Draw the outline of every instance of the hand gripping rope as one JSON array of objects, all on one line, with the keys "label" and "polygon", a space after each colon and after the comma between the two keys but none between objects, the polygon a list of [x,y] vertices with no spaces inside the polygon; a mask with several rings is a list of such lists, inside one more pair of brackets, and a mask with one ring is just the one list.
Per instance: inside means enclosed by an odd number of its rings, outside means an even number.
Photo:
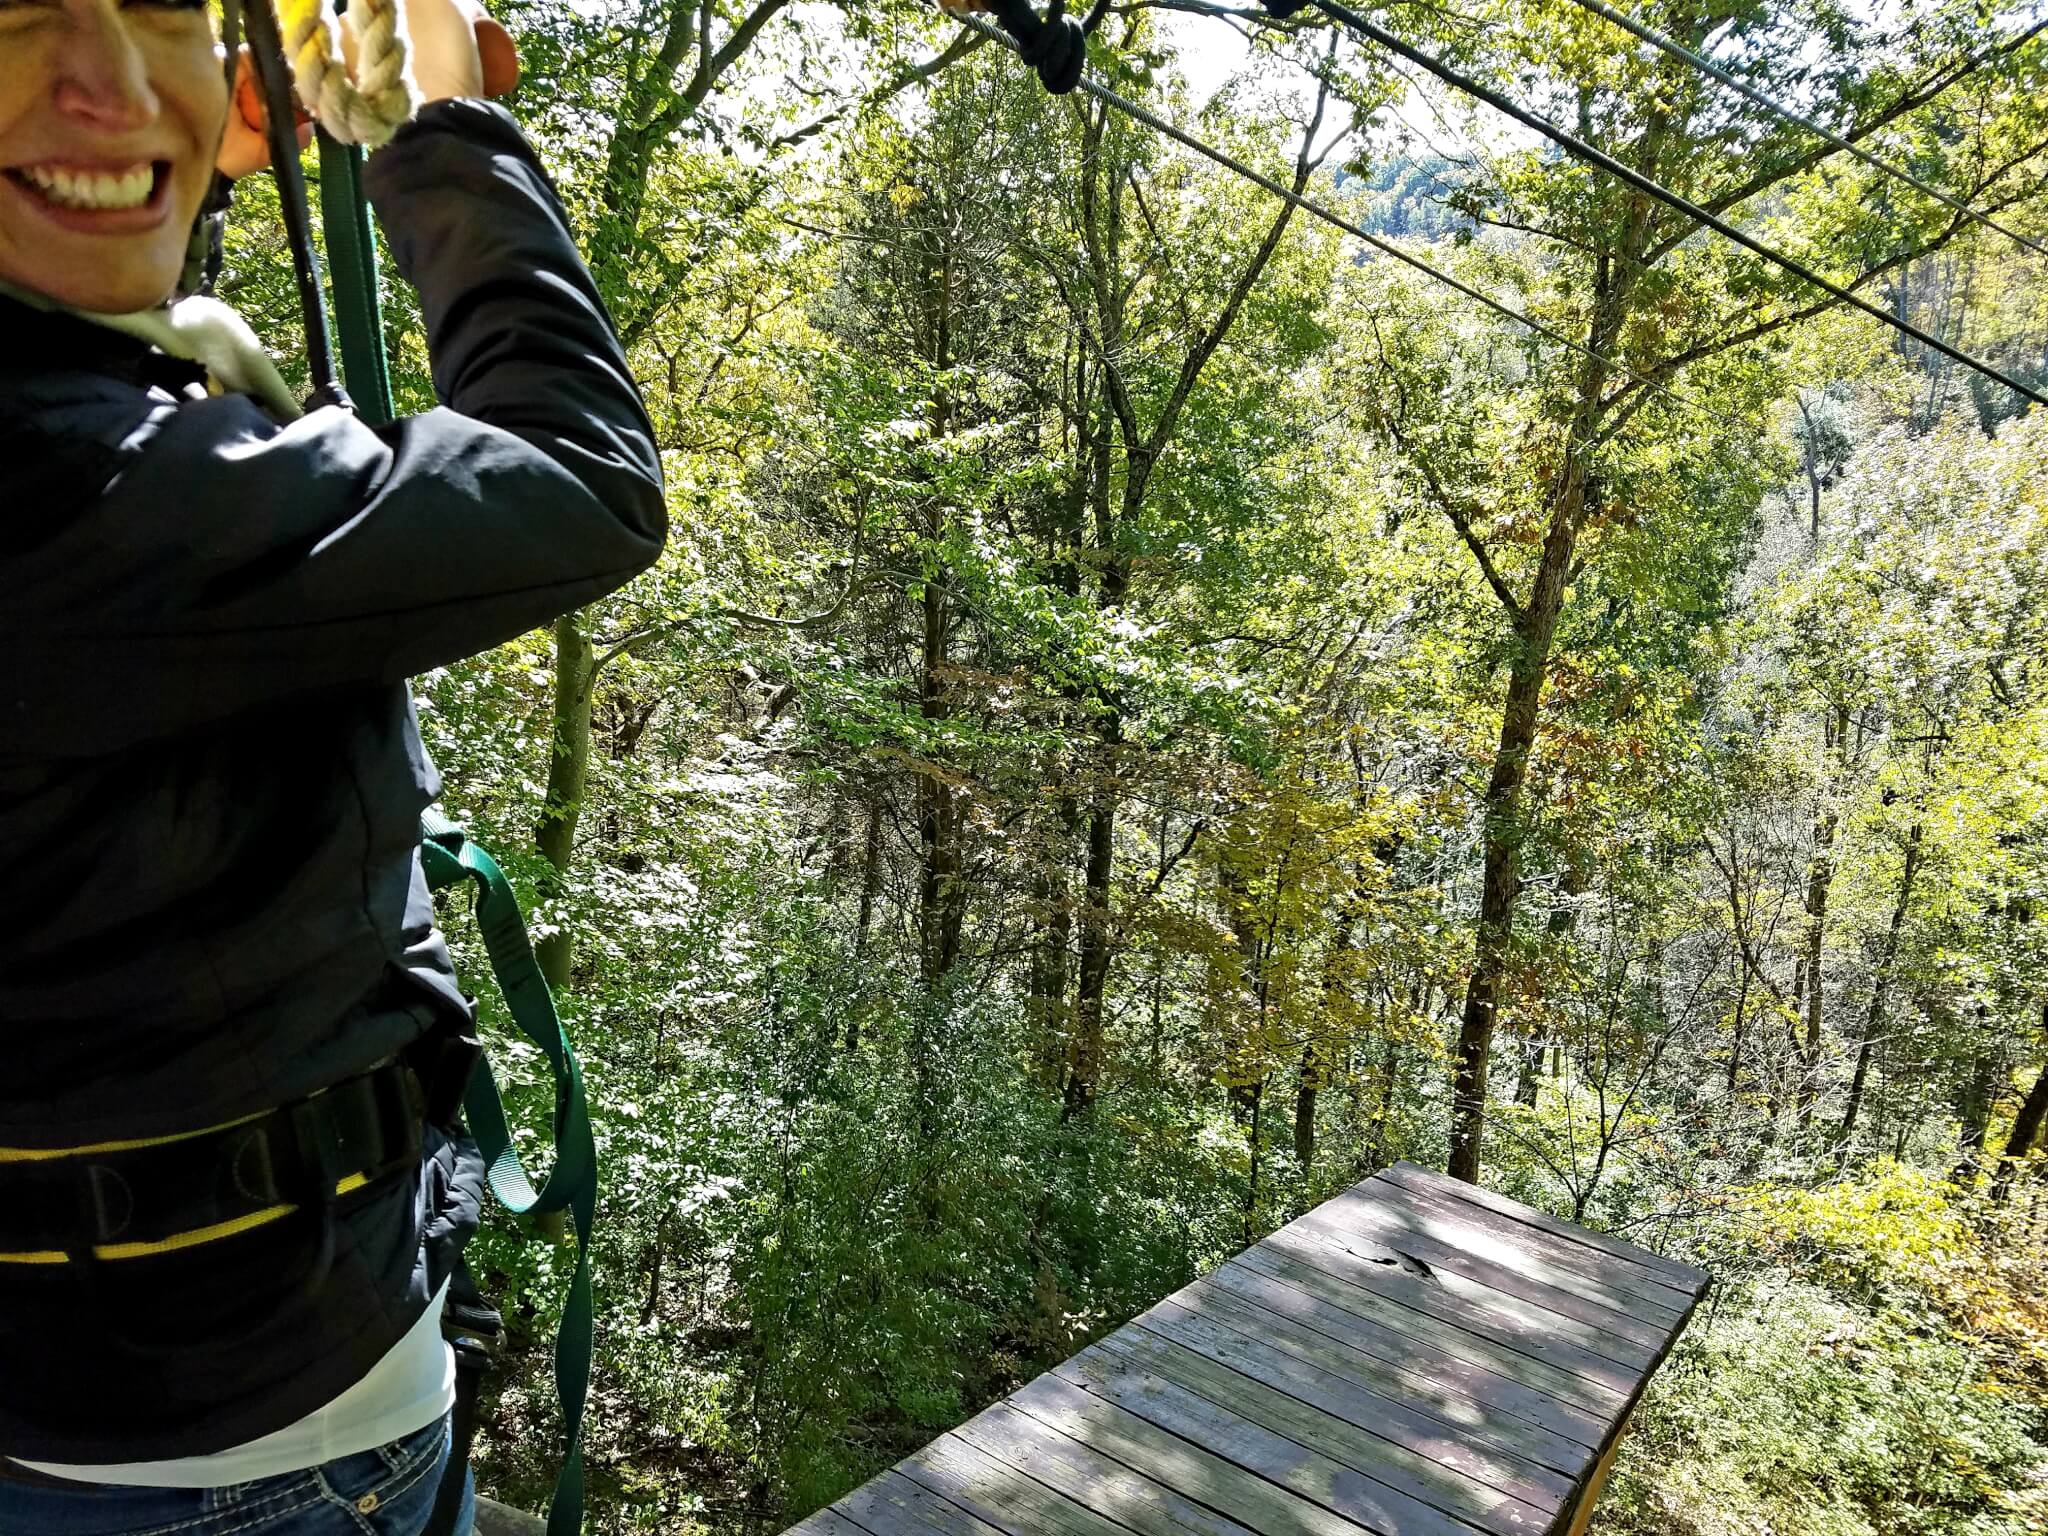
[{"label": "hand gripping rope", "polygon": [[343,373],[353,390],[358,411],[375,425],[390,421],[395,414],[388,360],[383,343],[375,237],[361,183],[365,150],[381,146],[418,111],[419,93],[410,68],[410,41],[402,0],[354,0],[347,23],[356,34],[356,61],[353,79],[340,51],[342,21],[332,0],[276,0],[285,48],[303,100],[318,123],[323,225]]},{"label": "hand gripping rope", "polygon": [[274,0],[282,45],[301,99],[321,129],[340,143],[375,148],[386,142],[418,109],[418,91],[410,71],[410,44],[402,0],[357,0],[348,23],[356,35],[357,55],[353,76],[345,63],[341,43],[343,23],[331,0]]}]

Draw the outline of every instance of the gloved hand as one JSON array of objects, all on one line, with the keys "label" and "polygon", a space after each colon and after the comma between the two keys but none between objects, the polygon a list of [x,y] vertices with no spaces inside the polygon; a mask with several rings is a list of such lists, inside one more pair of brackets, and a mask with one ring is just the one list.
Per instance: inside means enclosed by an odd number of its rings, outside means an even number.
[{"label": "gloved hand", "polygon": [[486,95],[482,50],[477,33],[479,24],[487,22],[501,33],[497,23],[491,22],[477,0],[410,0],[406,13],[411,33],[413,71],[425,101]]}]

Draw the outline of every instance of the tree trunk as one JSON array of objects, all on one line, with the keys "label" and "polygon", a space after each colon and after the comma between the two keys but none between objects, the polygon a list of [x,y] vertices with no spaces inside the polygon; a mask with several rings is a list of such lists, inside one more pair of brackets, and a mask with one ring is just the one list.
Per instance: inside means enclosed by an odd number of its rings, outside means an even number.
[{"label": "tree trunk", "polygon": [[1257,1229],[1257,1215],[1262,1167],[1262,1116],[1265,1081],[1263,1077],[1250,1086],[1246,1096],[1249,1100],[1247,1135],[1250,1157],[1249,1173],[1242,1213],[1242,1241],[1245,1248],[1253,1245],[1261,1235]]},{"label": "tree trunk", "polygon": [[[1033,1028],[1039,1078],[1050,1095],[1064,1094],[1068,1055],[1072,1048],[1074,1012],[1069,1002],[1074,940],[1071,865],[1081,826],[1081,812],[1064,755],[1055,751],[1047,767],[1047,782],[1062,786],[1051,853],[1042,859],[1033,884],[1041,928],[1033,950],[1028,1009]],[[1106,505],[1110,463],[1110,414],[1101,369],[1091,369],[1085,352],[1076,361],[1073,377],[1072,448],[1076,466],[1060,503],[1055,542],[1059,550],[1050,572],[1051,585],[1071,600],[1082,592],[1081,566],[1091,505]],[[1060,693],[1078,711],[1087,697],[1080,684],[1064,682]]]},{"label": "tree trunk", "polygon": [[1951,1176],[1952,1181],[1966,1187],[1975,1183],[1997,1094],[1999,1075],[2005,1059],[2001,1050],[1988,1047],[1979,1052],[1958,1096],[1957,1109],[1959,1124],[1958,1146],[1959,1160]]},{"label": "tree trunk", "polygon": [[1304,1045],[1298,1071],[1293,1130],[1294,1151],[1301,1171],[1307,1172],[1313,1164],[1316,1145],[1316,1116],[1322,1069],[1315,1042],[1311,1040]]},{"label": "tree trunk", "polygon": [[[1574,852],[1566,861],[1546,923],[1547,950],[1552,953],[1575,932],[1578,911],[1576,901],[1585,891],[1589,879],[1584,860]],[[1522,1042],[1522,1060],[1515,1093],[1516,1102],[1531,1108],[1538,1103],[1541,1076],[1547,1051],[1542,1034],[1532,1028]]]},{"label": "tree trunk", "polygon": [[1872,1056],[1883,1031],[1891,983],[1903,927],[1921,860],[1923,827],[1917,820],[1911,827],[1907,841],[1898,896],[1873,977],[1871,1000],[1857,1054],[1843,1119],[1837,1138],[1837,1167],[1846,1165],[1852,1136],[1863,1097]]},{"label": "tree trunk", "polygon": [[[2001,1204],[2007,1200],[2019,1161],[2031,1152],[2048,1112],[2048,1065],[2044,1065],[2016,1115],[2013,1127],[1999,1163],[1992,1190],[1992,1199]],[[2043,1004],[2043,1029],[2048,1031],[2048,1004]]]},{"label": "tree trunk", "polygon": [[[555,625],[555,692],[552,716],[550,767],[535,841],[549,868],[540,892],[545,899],[558,902],[566,897],[576,833],[585,803],[591,742],[591,706],[594,677],[594,653],[575,613],[558,618]],[[558,994],[568,986],[573,962],[574,935],[564,914],[536,946],[536,960],[545,980]]]},{"label": "tree trunk", "polygon": [[1389,1125],[1392,1103],[1397,1091],[1400,1061],[1396,1042],[1391,1036],[1383,1042],[1380,1065],[1378,1093],[1371,1126],[1368,1155],[1371,1166],[1365,1172],[1376,1171],[1389,1165]]},{"label": "tree trunk", "polygon": [[[952,969],[959,952],[962,913],[955,791],[937,772],[928,768],[918,776],[917,794],[922,861],[919,895],[920,979],[927,992],[938,988]],[[944,671],[947,664],[948,607],[944,582],[935,575],[926,581],[923,598],[923,634],[921,709],[923,720],[934,724],[946,718]]]},{"label": "tree trunk", "polygon": [[1049,1094],[1062,1094],[1068,1054],[1071,1048],[1073,1013],[1068,997],[1073,946],[1073,917],[1068,861],[1080,824],[1079,808],[1071,794],[1062,801],[1055,848],[1034,877],[1034,894],[1042,912],[1040,932],[1034,946],[1028,1003],[1040,1078]]},{"label": "tree trunk", "polygon": [[1725,1085],[1726,1091],[1731,1094],[1737,1091],[1747,1022],[1747,1005],[1753,977],[1749,966],[1743,965],[1741,973],[1741,981],[1737,999]]},{"label": "tree trunk", "polygon": [[[1608,368],[1603,361],[1629,315],[1641,255],[1648,245],[1647,203],[1636,200],[1612,256],[1602,255],[1594,285],[1587,359],[1576,381],[1574,409],[1564,433],[1539,563],[1528,596],[1510,608],[1515,645],[1498,742],[1483,803],[1481,906],[1475,932],[1473,969],[1466,992],[1455,1054],[1448,1173],[1469,1182],[1478,1182],[1485,1120],[1488,1066],[1500,995],[1509,968],[1514,914],[1522,884],[1519,869],[1523,789],[1539,725],[1543,686],[1588,498],[1589,470],[1586,455],[1604,413]],[[1656,128],[1645,139],[1654,162]]]},{"label": "tree trunk", "polygon": [[1475,960],[1465,999],[1456,1054],[1448,1173],[1455,1178],[1478,1182],[1489,1058],[1500,992],[1509,965],[1513,918],[1521,887],[1517,856],[1521,839],[1521,796],[1537,731],[1545,673],[1573,553],[1585,479],[1574,440],[1564,490],[1554,512],[1532,592],[1516,626],[1517,647],[1503,709],[1500,736],[1485,797],[1482,829],[1483,869],[1480,910],[1475,938]]},{"label": "tree trunk", "polygon": [[[1796,1100],[1797,1078],[1803,1075],[1800,1065],[1803,1060],[1799,1021],[1803,1015],[1805,979],[1805,963],[1802,955],[1794,959],[1788,995],[1790,1007],[1781,1014],[1785,1030],[1784,1058],[1793,1077],[1791,1098]],[[1767,1147],[1774,1145],[1780,1130],[1780,1123],[1788,1098],[1787,1070],[1773,1063],[1768,1075],[1766,1120],[1761,1141]]]},{"label": "tree trunk", "polygon": [[709,34],[714,8],[697,0],[664,0],[641,8],[647,23],[626,52],[626,67],[615,81],[621,88],[609,117],[613,129],[604,154],[602,213],[591,243],[591,267],[623,336],[630,342],[640,336],[668,299],[665,286],[633,283],[632,260],[640,245],[640,228],[654,159],[705,102],[734,65],[744,58],[764,27],[790,0],[757,0],[734,19],[722,41]]},{"label": "tree trunk", "polygon": [[[884,870],[883,855],[883,836],[885,809],[882,786],[876,784],[868,810],[863,851],[863,879],[856,927],[855,962],[864,975],[876,904],[881,891]],[[858,1007],[850,1010],[844,1048],[850,1055],[858,1052],[860,1041],[860,1011]]]},{"label": "tree trunk", "polygon": [[[1070,1038],[1062,1119],[1070,1119],[1090,1111],[1099,1091],[1104,1051],[1104,1003],[1112,952],[1112,889],[1115,829],[1118,801],[1106,785],[1090,808],[1073,1034]],[[1104,749],[1113,751],[1118,740],[1114,715],[1105,730]]]},{"label": "tree trunk", "polygon": [[1802,458],[1810,494],[1810,541],[1817,546],[1820,537],[1822,481],[1818,458],[1817,426],[1802,389],[1796,396],[1796,403],[1806,429],[1804,437]]},{"label": "tree trunk", "polygon": [[[958,956],[964,918],[958,792],[934,767],[919,773],[917,796],[921,857],[919,897],[920,979],[927,993],[935,992],[950,974]],[[924,498],[925,572],[921,602],[920,714],[929,729],[950,717],[947,687],[951,617],[948,580],[939,550],[949,525],[945,499],[935,489]],[[913,242],[928,281],[923,319],[928,349],[924,358],[937,380],[927,419],[934,441],[946,439],[953,429],[952,402],[946,379],[952,364],[957,259],[950,227],[936,230],[920,221]],[[926,755],[938,757],[939,731],[926,730]]]},{"label": "tree trunk", "polygon": [[1799,1126],[1804,1131],[1810,1124],[1819,1089],[1824,1011],[1823,952],[1827,909],[1834,871],[1832,847],[1839,823],[1839,813],[1832,803],[1841,788],[1843,755],[1846,751],[1849,709],[1840,705],[1823,720],[1823,744],[1832,766],[1826,790],[1830,803],[1816,822],[1805,897],[1807,925],[1804,961],[1807,986],[1805,1036],[1801,1052],[1802,1076],[1798,1099]]}]

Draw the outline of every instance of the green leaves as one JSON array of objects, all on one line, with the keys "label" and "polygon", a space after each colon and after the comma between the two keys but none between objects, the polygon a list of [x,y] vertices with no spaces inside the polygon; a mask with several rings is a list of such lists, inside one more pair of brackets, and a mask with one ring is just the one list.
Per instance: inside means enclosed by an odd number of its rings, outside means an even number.
[{"label": "green leaves", "polygon": [[[614,1178],[604,1197],[595,1499],[617,1530],[781,1527],[1324,1195],[1395,1156],[1442,1160],[1449,1072],[1490,876],[1516,893],[1499,942],[1488,1176],[1522,1197],[1709,1258],[1725,1286],[1647,1402],[1606,1520],[1618,1530],[1984,1536],[2027,1528],[2019,1491],[2040,1439],[2011,1362],[2039,1354],[2021,1246],[1989,1247],[1942,1185],[1960,1138],[1998,1141],[2031,1072],[2048,947],[2048,544],[2042,424],[1856,318],[1813,317],[1796,286],[1571,162],[1514,139],[1315,28],[1261,32],[1238,78],[1186,67],[1223,21],[1119,12],[1094,44],[1105,77],[1261,167],[1288,174],[1310,66],[1361,119],[1309,193],[1664,388],[1652,392],[1298,219],[1192,376],[1188,364],[1277,216],[1273,200],[1129,123],[1045,93],[995,48],[946,57],[954,29],[923,4],[773,9],[706,80],[697,25],[729,43],[753,8],[521,0],[525,115],[615,298],[665,454],[675,535],[660,568],[583,617],[597,657],[589,799],[566,883],[532,851],[554,681],[540,635],[418,681],[422,728],[457,809],[519,882],[535,930],[576,939],[569,997]],[[1560,0],[1487,0],[1473,11],[1396,7],[1398,27],[1935,330],[2035,378],[2048,322],[2038,264],[1714,90]],[[1901,111],[1941,71],[1990,44],[1972,3],[1868,10],[1747,0],[1707,11],[1631,6],[1762,88],[1864,141],[2031,231],[2041,222],[2039,49]],[[487,1450],[499,1491],[536,1490],[553,1250],[495,1233],[478,1250],[521,1333]],[[231,231],[228,293],[289,354],[294,297],[260,181]],[[1924,855],[1845,1176],[1829,1152],[1915,827]],[[407,405],[433,403],[416,309],[390,294],[391,345]],[[1092,1008],[1100,1037],[1089,1113],[1062,1112]],[[1540,683],[1528,740],[1504,740],[1504,697],[1518,672]],[[504,1063],[531,1116],[546,1092],[515,1053]]]}]

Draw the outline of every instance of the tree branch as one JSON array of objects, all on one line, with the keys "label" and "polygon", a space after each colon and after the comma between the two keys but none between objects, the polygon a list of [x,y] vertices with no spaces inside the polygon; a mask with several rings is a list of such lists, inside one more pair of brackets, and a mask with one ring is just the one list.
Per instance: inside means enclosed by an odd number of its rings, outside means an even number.
[{"label": "tree branch", "polygon": [[[803,631],[827,627],[844,615],[854,597],[863,589],[860,568],[862,540],[857,536],[845,587],[831,607],[796,619],[760,614],[728,606],[711,611],[714,616],[742,624],[796,631]],[[590,669],[593,678],[613,661],[627,654],[636,654],[654,641],[680,631],[699,616],[646,626],[628,633],[594,658]]]},{"label": "tree branch", "polygon": [[864,112],[890,100],[911,86],[933,78],[983,45],[988,40],[979,33],[963,31],[944,50],[930,58],[905,68],[879,86],[816,119],[773,140],[773,147],[786,148],[803,142],[851,113]]},{"label": "tree branch", "polygon": [[[1590,445],[1596,447],[1611,439],[1651,394],[1686,367],[1816,317],[1838,306],[1838,300],[1825,294],[1809,304],[1772,316],[1736,331],[1696,345],[1659,362],[1636,369],[1634,378],[1613,393],[1601,407],[1603,415],[1627,401],[1627,407],[1610,420]],[[1854,293],[1915,260],[1939,252],[1970,224],[1958,214],[1935,236],[1910,250],[1899,252],[1840,284]],[[1995,214],[2025,199],[2032,189],[2023,189],[2004,199],[1984,205],[1979,211]],[[2048,147],[2040,143],[2002,166],[1992,180]]]},{"label": "tree branch", "polygon": [[[2008,42],[1936,73],[1917,89],[1909,90],[1865,121],[1837,134],[1854,145],[1905,115],[1935,100],[1952,86],[2000,58],[2007,57],[2041,31],[2044,24],[2039,24]],[[1787,161],[1763,169],[1743,183],[1700,205],[1717,216],[1835,154],[1833,147],[1822,142]],[[1649,251],[1645,261],[1653,263],[1700,227],[1690,223]]]},{"label": "tree branch", "polygon": [[[1130,475],[1125,488],[1127,501],[1141,497],[1146,480],[1176,428],[1178,417],[1209,359],[1236,322],[1238,314],[1278,248],[1296,208],[1289,201],[1282,206],[1249,264],[1242,272],[1213,323],[1184,358],[1178,379],[1142,447],[1133,447]],[[1296,160],[1293,191],[1299,197],[1315,169],[1319,167],[1345,135],[1340,135],[1319,155],[1314,153],[1314,140],[1321,127],[1331,90],[1327,75],[1319,75],[1316,103]],[[1335,55],[1339,34],[1331,33],[1330,54]]]}]

